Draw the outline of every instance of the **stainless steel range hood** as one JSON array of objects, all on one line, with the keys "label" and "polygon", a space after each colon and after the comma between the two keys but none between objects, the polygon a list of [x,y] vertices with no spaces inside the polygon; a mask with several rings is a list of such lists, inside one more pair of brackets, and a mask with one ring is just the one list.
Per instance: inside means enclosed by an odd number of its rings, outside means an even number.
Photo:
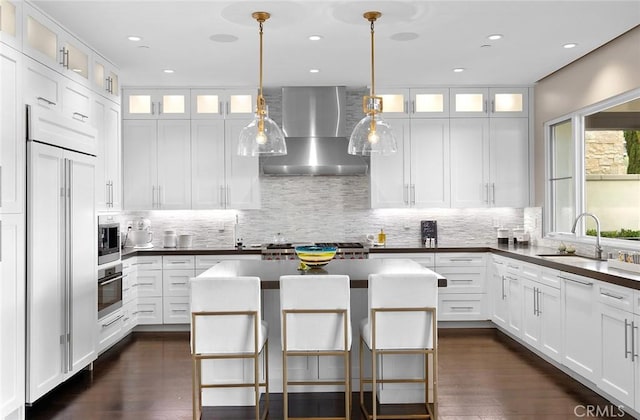
[{"label": "stainless steel range hood", "polygon": [[282,127],[287,141],[287,155],[274,157],[261,157],[260,162],[263,174],[268,175],[359,175],[367,173],[368,159],[347,154],[348,139],[346,137],[346,96],[345,87],[283,87],[282,92]]}]

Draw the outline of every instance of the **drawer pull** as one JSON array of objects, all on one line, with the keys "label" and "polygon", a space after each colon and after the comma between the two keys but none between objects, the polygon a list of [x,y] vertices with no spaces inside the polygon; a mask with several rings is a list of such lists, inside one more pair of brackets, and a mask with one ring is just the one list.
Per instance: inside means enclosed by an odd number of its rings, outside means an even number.
[{"label": "drawer pull", "polygon": [[450,258],[449,261],[456,262],[470,262],[474,260],[471,258]]},{"label": "drawer pull", "polygon": [[186,309],[173,309],[170,311],[175,312],[183,313],[188,312],[188,310]]},{"label": "drawer pull", "polygon": [[171,285],[185,285],[188,283],[186,282],[171,282]]},{"label": "drawer pull", "polygon": [[601,296],[602,295],[613,298],[618,300],[622,300],[624,297],[625,296],[620,296],[607,293],[608,292],[601,292]]},{"label": "drawer pull", "polygon": [[38,101],[42,101],[52,106],[56,106],[56,102],[54,102],[48,99],[39,96],[37,99]]},{"label": "drawer pull", "polygon": [[471,279],[447,279],[453,283],[454,282],[472,282],[475,280]]},{"label": "drawer pull", "polygon": [[507,268],[515,269],[517,270],[521,268],[518,266],[514,266],[510,264],[506,265],[509,267]]},{"label": "drawer pull", "polygon": [[102,324],[102,327],[105,328],[113,324],[124,317],[124,315],[119,315],[119,316],[109,322],[105,324]]},{"label": "drawer pull", "polygon": [[136,313],[134,314],[143,313],[153,313],[156,311],[152,310],[140,310],[133,313]]},{"label": "drawer pull", "polygon": [[584,285],[591,286],[593,285],[593,282],[583,281],[575,279],[573,279],[561,276],[558,276],[558,278],[559,278],[573,282]]},{"label": "drawer pull", "polygon": [[139,283],[136,285],[141,286],[152,286],[154,285],[153,281],[152,283]]},{"label": "drawer pull", "polygon": [[473,310],[473,307],[471,306],[453,306],[452,305],[451,310],[461,310],[468,311]]}]

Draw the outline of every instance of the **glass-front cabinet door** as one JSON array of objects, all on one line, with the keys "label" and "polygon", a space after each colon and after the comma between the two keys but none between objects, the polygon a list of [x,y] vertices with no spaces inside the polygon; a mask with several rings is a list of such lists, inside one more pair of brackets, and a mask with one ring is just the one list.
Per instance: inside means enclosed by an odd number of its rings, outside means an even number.
[{"label": "glass-front cabinet door", "polygon": [[[382,97],[383,105],[382,117],[386,119],[401,118],[406,118],[409,116],[409,112],[410,90],[401,88],[391,89],[384,88],[376,90],[376,96]],[[362,117],[364,117],[364,113],[362,113]],[[369,94],[367,90],[367,95]]]},{"label": "glass-front cabinet door", "polygon": [[191,89],[191,119],[240,119],[252,118],[256,108],[256,103],[257,93],[256,89]]},{"label": "glass-front cabinet door", "polygon": [[22,37],[21,30],[21,6],[22,2],[18,1],[0,0],[0,42],[7,44],[19,50],[21,49],[21,41]]},{"label": "glass-front cabinet door", "polygon": [[412,118],[425,117],[441,118],[449,116],[449,90],[445,88],[423,88],[419,89],[411,89],[411,98],[410,111]]},{"label": "glass-front cabinet door", "polygon": [[454,88],[450,89],[450,96],[451,108],[450,115],[453,117],[528,117],[528,88],[501,88]]},{"label": "glass-front cabinet door", "polygon": [[92,84],[95,90],[101,93],[102,95],[119,103],[119,98],[120,94],[119,89],[119,77],[114,68],[109,62],[95,53],[92,68]]},{"label": "glass-front cabinet door", "polygon": [[187,89],[134,89],[125,91],[123,101],[123,119],[190,119],[190,91]]}]

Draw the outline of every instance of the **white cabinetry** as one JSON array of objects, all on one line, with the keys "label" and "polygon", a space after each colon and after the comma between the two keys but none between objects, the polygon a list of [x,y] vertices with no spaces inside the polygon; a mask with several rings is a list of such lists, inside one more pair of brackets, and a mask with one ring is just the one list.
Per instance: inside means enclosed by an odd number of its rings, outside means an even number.
[{"label": "white cabinetry", "polygon": [[499,117],[528,117],[528,88],[452,88],[450,91],[451,117],[484,117],[491,116],[492,118]]},{"label": "white cabinetry", "polygon": [[522,263],[521,274],[523,281],[523,300],[522,305],[523,311],[522,338],[524,342],[530,345],[561,364],[562,353],[561,349],[562,343],[562,324],[558,322],[561,318],[562,310],[561,288],[555,271],[529,264]]},{"label": "white cabinetry", "polygon": [[438,321],[484,320],[488,319],[487,303],[485,291],[486,264],[484,253],[436,253],[435,258],[435,264],[434,271],[444,276],[447,280],[447,287],[439,289],[438,294],[439,301],[438,306]]},{"label": "white cabinetry", "polygon": [[637,381],[638,364],[640,364],[639,350],[640,340],[638,333],[638,317],[633,315],[634,295],[634,290],[609,284],[598,283],[596,287],[598,303],[598,325],[600,329],[600,370],[597,381],[598,387],[628,406],[632,407],[637,406],[635,385]]},{"label": "white cabinetry", "polygon": [[596,382],[597,378],[600,353],[598,344],[599,340],[597,306],[597,297],[595,285],[595,280],[573,274],[561,272],[558,276],[561,280],[564,288],[562,311],[562,321],[564,330],[563,339],[563,364],[590,381]]},{"label": "white cabinetry", "polygon": [[20,51],[22,47],[22,1],[8,0],[0,0],[0,42],[4,43]]},{"label": "white cabinetry", "polygon": [[491,273],[489,277],[490,285],[489,283],[490,305],[490,319],[497,325],[506,329],[508,321],[508,304],[505,286],[506,259],[495,255],[491,255]]},{"label": "white cabinetry", "polygon": [[163,293],[162,260],[162,256],[138,256],[135,263],[136,275],[136,284],[138,296],[135,312],[138,325],[151,324],[162,324],[163,316],[162,293]]},{"label": "white cabinetry", "polygon": [[528,128],[528,118],[493,119],[481,118],[452,119],[450,128],[451,138],[451,207],[483,207],[500,206],[523,207],[527,205],[529,197]]},{"label": "white cabinetry", "polygon": [[25,293],[25,226],[24,213],[12,214],[4,213],[2,217],[2,225],[1,245],[2,260],[0,267],[0,326],[0,372],[0,419],[24,418],[25,386]]},{"label": "white cabinetry", "polygon": [[0,82],[0,107],[2,111],[0,115],[0,147],[1,183],[0,187],[1,199],[0,213],[23,213],[25,206],[25,155],[26,151],[24,127],[24,114],[22,104],[22,55],[11,48],[3,46],[0,52],[0,71],[2,75]]},{"label": "white cabinetry", "polygon": [[492,255],[492,270],[490,281],[491,320],[515,336],[521,339],[522,333],[522,292],[521,263],[513,259]]},{"label": "white cabinetry", "polygon": [[64,30],[46,16],[29,4],[24,2],[23,19],[23,50],[26,54],[49,67],[58,69],[64,75],[84,85],[88,85],[91,50],[79,40]]},{"label": "white cabinetry", "polygon": [[195,256],[163,256],[163,324],[190,324],[189,283],[191,278],[195,277]]},{"label": "white cabinetry", "polygon": [[249,121],[241,119],[231,119],[227,120],[215,119],[193,119],[191,123],[191,164],[192,208],[197,209],[225,208],[244,209],[260,209],[259,162],[257,157],[245,157],[237,155],[239,133]]},{"label": "white cabinetry", "polygon": [[108,315],[98,321],[98,353],[102,353],[110,347],[117,343],[123,336],[124,318],[123,309],[120,308]]},{"label": "white cabinetry", "polygon": [[122,284],[123,290],[123,306],[122,310],[124,315],[123,320],[123,337],[127,335],[137,324],[137,297],[138,299],[137,271],[135,263],[137,259],[135,256],[122,261],[123,269],[123,280]]},{"label": "white cabinetry", "polygon": [[190,208],[191,198],[190,165],[190,125],[188,120],[155,121],[151,120],[123,120],[123,148],[124,208],[131,210],[160,209],[181,209]]},{"label": "white cabinetry", "polygon": [[92,84],[95,90],[103,96],[119,104],[120,104],[120,91],[118,71],[112,63],[97,54],[94,54],[92,75]]},{"label": "white cabinetry", "polygon": [[190,93],[189,89],[168,89],[129,89],[124,91],[123,100],[123,118],[126,119],[190,119]]},{"label": "white cabinetry", "polygon": [[191,89],[191,119],[243,119],[252,118],[255,111],[256,99],[256,89]]},{"label": "white cabinetry", "polygon": [[387,89],[383,88],[376,91],[376,95],[383,97],[383,116],[385,119],[404,118],[447,118],[449,115],[449,88],[422,88],[400,89]]},{"label": "white cabinetry", "polygon": [[371,156],[371,204],[372,208],[423,207],[450,207],[449,188],[449,119],[399,119],[392,122],[394,134],[398,144],[398,152],[392,156]]},{"label": "white cabinetry", "polygon": [[120,210],[121,184],[120,166],[121,162],[120,120],[120,105],[100,96],[94,96],[93,120],[98,133],[98,140],[96,174],[96,207],[98,211],[107,211]]}]

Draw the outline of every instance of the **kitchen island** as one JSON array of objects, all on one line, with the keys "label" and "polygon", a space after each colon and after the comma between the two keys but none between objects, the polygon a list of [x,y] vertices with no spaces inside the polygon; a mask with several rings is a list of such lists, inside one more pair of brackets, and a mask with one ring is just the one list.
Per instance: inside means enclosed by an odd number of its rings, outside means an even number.
[{"label": "kitchen island", "polygon": [[[359,321],[367,317],[367,287],[369,274],[426,272],[436,274],[439,288],[448,286],[446,278],[410,259],[392,259],[348,260],[333,260],[326,266],[305,271],[297,270],[299,261],[230,260],[221,262],[201,274],[198,278],[217,277],[252,276],[261,277],[263,305],[263,319],[269,324],[269,379],[271,392],[282,392],[282,373],[279,279],[282,275],[298,274],[305,275],[341,274],[348,275],[351,281],[351,320],[353,333],[351,358],[353,391],[359,390],[358,350],[359,340]],[[288,378],[298,380],[331,380],[343,377],[343,364],[339,358],[298,357],[288,363]],[[203,406],[236,405],[249,405],[253,403],[252,391],[240,389],[206,389],[203,393]],[[420,384],[388,384],[380,394],[380,402],[422,402],[424,391]],[[250,380],[253,372],[251,362],[230,360],[220,361],[214,366],[203,365],[203,374],[215,369],[217,377],[224,375],[227,382],[240,379]],[[419,372],[424,371],[423,358],[418,356],[399,358],[395,355],[383,356],[381,376],[393,377],[398,372],[414,371]],[[290,390],[291,392],[304,391],[308,392],[339,391],[339,387],[310,385]]]}]

